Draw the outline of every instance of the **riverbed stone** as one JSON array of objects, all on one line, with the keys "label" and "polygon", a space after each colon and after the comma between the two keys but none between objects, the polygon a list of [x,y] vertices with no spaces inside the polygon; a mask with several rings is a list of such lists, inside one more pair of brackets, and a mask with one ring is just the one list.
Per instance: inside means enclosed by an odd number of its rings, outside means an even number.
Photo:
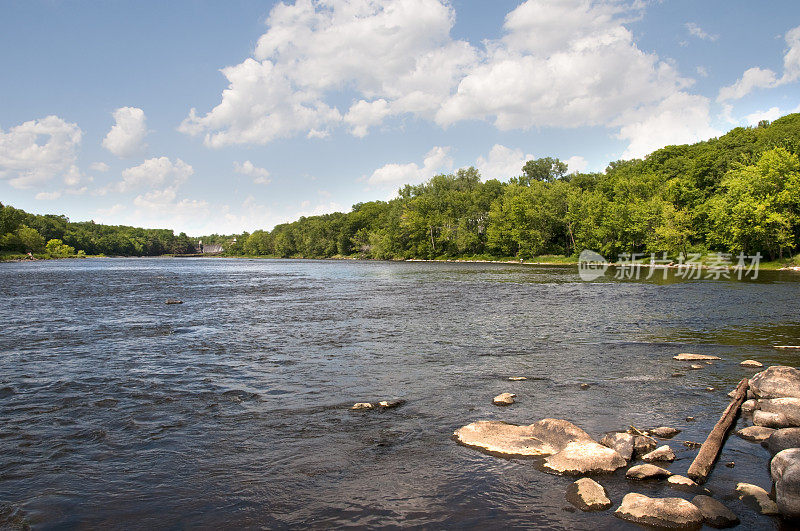
[{"label": "riverbed stone", "polygon": [[721,358],[717,356],[700,354],[684,353],[680,353],[672,358],[679,361],[699,361],[720,360]]},{"label": "riverbed stone", "polygon": [[387,409],[399,407],[405,404],[407,400],[401,399],[392,399],[388,400],[383,400],[378,402],[378,405],[380,408]]},{"label": "riverbed stone", "polygon": [[775,484],[776,503],[781,514],[790,518],[800,518],[800,448],[792,448],[781,451],[774,456],[771,462],[770,469],[772,478]]},{"label": "riverbed stone", "polygon": [[362,402],[358,402],[360,403],[356,403],[350,408],[353,410],[363,410],[372,409],[375,407],[372,403]]},{"label": "riverbed stone", "polygon": [[694,481],[688,477],[676,474],[673,474],[667,478],[667,482],[673,487],[683,490],[694,490],[699,488],[699,485]]},{"label": "riverbed stone", "polygon": [[740,437],[751,442],[760,442],[768,439],[775,430],[775,429],[762,426],[750,426],[739,430],[735,433]]},{"label": "riverbed stone", "polygon": [[671,462],[675,460],[675,455],[673,451],[669,445],[664,445],[642,456],[642,460],[646,462],[650,462],[661,461]]},{"label": "riverbed stone", "polygon": [[770,398],[793,397],[800,398],[800,370],[793,367],[785,366],[772,366],[754,375],[750,381],[750,387],[753,393],[759,398]]},{"label": "riverbed stone", "polygon": [[656,440],[649,436],[637,435],[634,442],[634,452],[636,456],[641,456],[650,452],[656,448],[658,444]]},{"label": "riverbed stone", "polygon": [[754,399],[748,399],[742,403],[741,408],[742,413],[751,413],[758,409],[758,401]]},{"label": "riverbed stone", "polygon": [[703,515],[699,508],[685,499],[679,498],[653,498],[637,493],[630,493],[625,495],[620,506],[614,513],[619,518],[639,524],[671,529],[690,529],[699,528],[703,522]]},{"label": "riverbed stone", "polygon": [[664,439],[668,439],[673,437],[682,431],[679,429],[663,426],[659,427],[648,430],[650,435],[654,435],[660,438]]},{"label": "riverbed stone", "polygon": [[566,499],[573,505],[583,511],[602,511],[611,507],[611,501],[608,497],[604,487],[592,479],[584,477],[578,480],[569,486],[566,493]]},{"label": "riverbed stone", "polygon": [[521,376],[513,376],[508,378],[509,381],[523,381],[528,379],[527,377]]},{"label": "riverbed stone", "polygon": [[753,424],[757,426],[761,426],[778,429],[792,426],[789,420],[783,413],[769,412],[761,410],[756,410],[753,414]]},{"label": "riverbed stone", "polygon": [[757,368],[764,367],[762,363],[755,360],[748,359],[748,360],[741,361],[740,366],[747,368]]},{"label": "riverbed stone", "polygon": [[700,364],[691,364],[689,367],[690,369],[695,370],[699,370],[705,368],[705,366]]},{"label": "riverbed stone", "polygon": [[629,468],[626,473],[626,477],[630,479],[642,480],[651,479],[659,479],[666,478],[672,475],[671,472],[663,468],[650,464],[641,464]]},{"label": "riverbed stone", "polygon": [[574,441],[593,441],[590,435],[575,425],[564,420],[547,418],[526,426],[515,425],[499,421],[477,421],[457,429],[453,434],[456,440],[463,445],[485,451],[492,454],[510,457],[523,457],[552,455],[558,452]]},{"label": "riverbed stone", "polygon": [[764,489],[756,485],[745,483],[737,483],[736,490],[739,499],[754,504],[761,514],[770,515],[778,514],[778,508],[776,503],[772,500]]},{"label": "riverbed stone", "polygon": [[765,445],[772,455],[774,455],[786,449],[793,448],[800,448],[800,427],[791,427],[774,430],[767,440],[761,444]]},{"label": "riverbed stone", "polygon": [[607,433],[600,441],[600,443],[616,451],[628,462],[632,457],[634,449],[635,436],[631,434],[622,432]]},{"label": "riverbed stone", "polygon": [[552,472],[569,475],[578,475],[604,473],[611,473],[627,464],[626,460],[617,452],[592,440],[582,440],[569,443],[559,452],[546,458],[543,467]]},{"label": "riverbed stone", "polygon": [[780,397],[782,398],[766,399],[759,400],[759,409],[766,412],[782,414],[790,425],[785,427],[795,427],[800,426],[800,398],[794,397]]},{"label": "riverbed stone", "polygon": [[739,518],[727,507],[717,500],[705,495],[697,495],[690,502],[700,509],[706,525],[717,528],[723,528],[737,526],[740,522]]},{"label": "riverbed stone", "polygon": [[496,396],[492,399],[494,404],[500,406],[507,406],[511,405],[515,402],[516,394],[506,392]]}]

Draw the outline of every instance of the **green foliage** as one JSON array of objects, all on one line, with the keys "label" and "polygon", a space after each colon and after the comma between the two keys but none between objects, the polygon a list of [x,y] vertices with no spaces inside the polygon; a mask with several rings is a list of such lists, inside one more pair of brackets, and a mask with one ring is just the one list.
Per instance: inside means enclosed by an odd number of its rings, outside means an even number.
[{"label": "green foliage", "polygon": [[64,244],[62,240],[58,239],[52,239],[47,242],[45,247],[45,251],[49,254],[53,256],[71,256],[76,254],[74,247],[69,246]]}]

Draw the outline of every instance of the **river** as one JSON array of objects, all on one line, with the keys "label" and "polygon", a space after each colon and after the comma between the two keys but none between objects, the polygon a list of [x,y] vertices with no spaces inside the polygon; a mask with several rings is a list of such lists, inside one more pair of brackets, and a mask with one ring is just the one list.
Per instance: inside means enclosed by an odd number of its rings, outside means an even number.
[{"label": "river", "polygon": [[[800,365],[797,353],[772,349],[773,344],[800,344],[800,274],[762,271],[756,281],[660,279],[580,281],[575,267],[453,263],[217,259],[124,259],[120,258],[0,263],[0,527],[30,523],[35,528],[281,528],[342,526],[573,529],[637,529],[612,514],[572,512],[563,495],[573,479],[544,473],[530,460],[496,458],[459,445],[450,438],[454,429],[478,419],[496,419],[527,424],[546,417],[568,419],[598,438],[609,430],[666,425],[684,430],[670,443],[679,458],[669,468],[684,475],[696,452],[680,444],[684,440],[702,442],[729,400],[726,393],[752,371],[738,365],[750,357],[767,364]],[[707,486],[742,519],[743,528],[779,529],[779,521],[758,515],[732,495],[738,480],[770,488],[766,449],[732,435]],[[616,507],[625,493],[692,497],[659,483],[631,483],[621,471],[600,478]],[[699,371],[670,359],[679,352],[713,353],[724,359]],[[352,403],[397,397],[408,401],[403,407],[382,411],[350,412]],[[505,409],[492,405],[492,397],[505,391],[517,393],[517,403]],[[509,376],[528,376],[526,381],[508,382]],[[166,305],[166,299],[181,299],[184,304]]]}]

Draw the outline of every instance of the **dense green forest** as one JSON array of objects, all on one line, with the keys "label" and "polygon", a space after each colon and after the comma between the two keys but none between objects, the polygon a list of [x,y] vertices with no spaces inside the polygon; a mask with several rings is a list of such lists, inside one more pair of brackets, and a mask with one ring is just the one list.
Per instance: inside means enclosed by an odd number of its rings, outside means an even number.
[{"label": "dense green forest", "polygon": [[[544,254],[571,256],[590,248],[610,258],[626,253],[760,252],[771,260],[794,255],[800,243],[800,114],[792,114],[756,127],[736,128],[721,137],[690,145],[668,146],[640,159],[612,162],[603,173],[569,173],[565,163],[549,157],[528,161],[517,176],[509,176],[509,181],[483,180],[474,168],[461,169],[453,174],[436,176],[424,184],[403,186],[394,200],[354,204],[350,212],[308,217],[276,226],[273,230],[224,236],[202,236],[203,243],[223,243],[227,254],[317,258],[343,256],[381,259],[474,257],[530,259]],[[7,206],[0,208],[0,250],[31,250],[54,238],[87,254],[144,255],[194,252],[196,240],[168,231],[69,222],[64,216],[36,216]]]}]

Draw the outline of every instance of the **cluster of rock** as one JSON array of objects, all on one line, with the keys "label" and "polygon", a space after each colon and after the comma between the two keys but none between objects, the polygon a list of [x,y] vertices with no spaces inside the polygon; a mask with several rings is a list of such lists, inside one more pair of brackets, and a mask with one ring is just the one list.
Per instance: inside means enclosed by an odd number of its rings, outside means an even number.
[{"label": "cluster of rock", "polygon": [[[608,433],[598,442],[582,429],[565,420],[547,418],[526,426],[515,425],[499,421],[477,421],[457,429],[453,434],[458,443],[495,455],[510,457],[544,456],[543,468],[553,473],[584,476],[609,473],[626,466],[633,460],[640,459],[646,463],[632,466],[626,471],[626,478],[633,480],[652,480],[668,478],[670,486],[698,494],[691,502],[679,497],[653,498],[635,493],[626,494],[614,515],[635,523],[674,528],[693,528],[705,523],[712,526],[730,526],[739,522],[738,518],[723,504],[703,494],[703,490],[689,478],[673,474],[655,462],[666,466],[675,459],[675,454],[668,444],[659,445],[657,439],[669,439],[681,431],[666,426],[644,431],[631,427],[630,431]],[[567,488],[566,499],[583,511],[602,511],[613,506],[603,486],[589,477],[582,477]]]},{"label": "cluster of rock", "polygon": [[770,499],[758,501],[759,506],[768,508],[790,518],[800,518],[800,370],[785,366],[773,366],[754,375],[750,381],[748,400],[742,406],[743,415],[752,420],[752,425],[739,430],[736,434],[747,440],[759,442],[769,450],[772,455],[770,470],[775,489],[775,503]]}]

